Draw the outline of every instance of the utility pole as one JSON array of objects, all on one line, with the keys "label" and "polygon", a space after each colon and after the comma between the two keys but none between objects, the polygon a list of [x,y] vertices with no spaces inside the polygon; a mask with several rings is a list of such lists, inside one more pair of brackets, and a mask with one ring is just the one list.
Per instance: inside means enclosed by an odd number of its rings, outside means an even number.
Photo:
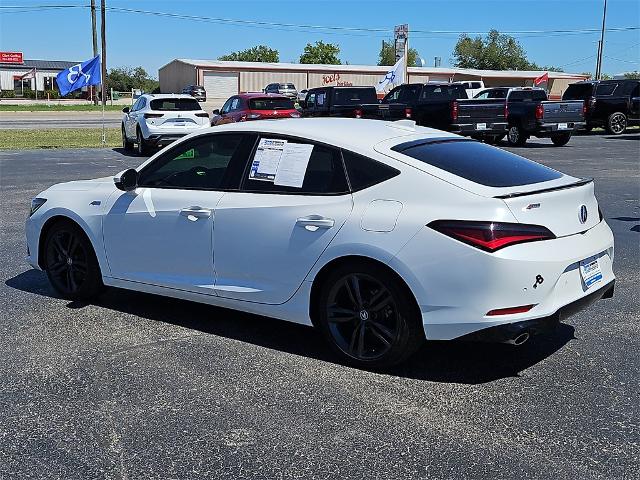
[{"label": "utility pole", "polygon": [[604,47],[604,43],[605,29],[606,20],[607,0],[604,0],[603,16],[602,21],[601,40],[600,38],[599,44],[597,61],[596,72],[596,80],[600,80],[602,75],[602,60]]},{"label": "utility pole", "polygon": [[106,62],[107,58],[106,53],[106,23],[105,25],[106,13],[105,0],[101,0],[101,54],[102,52],[101,61],[101,90],[102,102],[103,106],[106,105],[106,70]]},{"label": "utility pole", "polygon": [[[95,0],[91,0],[91,15],[92,31],[92,35],[93,55],[94,57],[98,55],[97,30],[96,11],[96,7]],[[93,100],[94,106],[98,104],[95,85],[91,87],[93,94]]]}]

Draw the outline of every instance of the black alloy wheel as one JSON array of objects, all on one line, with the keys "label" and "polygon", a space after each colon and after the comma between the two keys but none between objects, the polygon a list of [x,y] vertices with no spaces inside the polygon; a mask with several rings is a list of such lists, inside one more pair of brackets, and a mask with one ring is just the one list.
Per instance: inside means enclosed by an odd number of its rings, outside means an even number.
[{"label": "black alloy wheel", "polygon": [[527,137],[523,130],[518,126],[514,125],[508,128],[507,138],[508,142],[511,146],[522,146],[527,142]]},{"label": "black alloy wheel", "polygon": [[141,131],[139,127],[137,130],[136,137],[137,151],[138,155],[145,156],[148,152],[148,148],[147,143],[143,136]]},{"label": "black alloy wheel", "polygon": [[127,138],[125,131],[124,124],[121,129],[122,133],[122,146],[125,151],[129,152],[133,150],[133,142],[130,142]]},{"label": "black alloy wheel", "polygon": [[359,366],[382,367],[399,363],[415,352],[424,340],[424,333],[419,314],[413,306],[415,303],[392,276],[375,265],[363,265],[357,268],[336,272],[329,278],[321,296],[320,309],[321,328],[335,350],[350,362]]},{"label": "black alloy wheel", "polygon": [[48,233],[45,242],[45,269],[53,287],[61,296],[72,300],[87,299],[96,295],[102,289],[102,282],[99,267],[92,247],[88,239],[80,228],[66,222],[54,225]]},{"label": "black alloy wheel", "polygon": [[609,134],[618,135],[622,134],[626,130],[627,124],[627,119],[625,115],[621,112],[617,112],[610,114],[607,120],[607,124],[606,128]]}]

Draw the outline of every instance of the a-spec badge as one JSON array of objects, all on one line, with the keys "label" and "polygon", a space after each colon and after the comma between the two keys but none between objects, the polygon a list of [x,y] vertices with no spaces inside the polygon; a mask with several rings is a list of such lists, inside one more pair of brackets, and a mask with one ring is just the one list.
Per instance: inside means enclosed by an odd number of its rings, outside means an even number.
[{"label": "a-spec badge", "polygon": [[585,206],[584,204],[580,206],[579,213],[579,220],[581,224],[587,223],[586,222],[588,218],[588,211],[586,205]]}]

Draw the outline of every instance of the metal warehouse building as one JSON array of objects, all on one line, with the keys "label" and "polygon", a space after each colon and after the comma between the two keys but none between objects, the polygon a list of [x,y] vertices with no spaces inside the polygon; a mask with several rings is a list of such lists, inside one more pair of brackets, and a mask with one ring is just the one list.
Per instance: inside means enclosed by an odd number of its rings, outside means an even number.
[{"label": "metal warehouse building", "polygon": [[[0,90],[7,91],[13,91],[17,96],[21,95],[23,90],[36,90],[36,85],[38,91],[53,90],[57,88],[56,80],[56,75],[60,72],[80,62],[39,60],[29,60],[25,59],[22,63],[0,63]],[[35,69],[35,78],[22,79],[20,78],[33,69]]]},{"label": "metal warehouse building", "polygon": [[[175,59],[159,69],[160,90],[164,93],[180,93],[185,86],[195,84],[204,86],[207,92],[208,102],[217,106],[222,104],[227,98],[241,92],[260,91],[270,83],[278,82],[282,83],[289,82],[294,84],[298,90],[323,86],[375,86],[389,68],[384,66],[271,63]],[[509,71],[481,70],[435,67],[410,67],[408,71],[408,82],[483,80],[486,86],[531,86],[535,78],[544,75],[544,71]],[[589,75],[553,72],[549,72],[549,92],[551,98],[559,98],[570,83],[586,79]]]}]

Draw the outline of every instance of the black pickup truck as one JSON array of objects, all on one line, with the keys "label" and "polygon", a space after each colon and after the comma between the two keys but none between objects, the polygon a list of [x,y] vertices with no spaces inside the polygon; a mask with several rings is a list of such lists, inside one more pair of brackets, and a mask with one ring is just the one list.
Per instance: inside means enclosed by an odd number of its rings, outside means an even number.
[{"label": "black pickup truck", "polygon": [[621,134],[626,130],[627,126],[640,124],[639,110],[640,80],[625,79],[623,80],[586,81],[570,84],[563,95],[562,100],[584,100],[586,107],[586,129],[590,130],[595,127],[604,127],[609,134],[617,135]]},{"label": "black pickup truck", "polygon": [[524,87],[497,87],[487,89],[477,94],[474,98],[479,100],[502,99],[507,111],[508,130],[507,137],[508,143],[514,146],[524,145],[530,136],[545,138],[550,138],[555,146],[562,146],[568,143],[573,132],[585,125],[584,115],[585,111],[584,100],[549,101],[545,90],[540,88]]},{"label": "black pickup truck", "polygon": [[364,118],[379,118],[379,104],[375,87],[356,86],[344,87],[338,87],[330,86],[309,89],[304,100],[299,102],[302,109],[302,116],[307,117],[341,117]]},{"label": "black pickup truck", "polygon": [[384,97],[378,111],[379,118],[390,120],[407,119],[413,119],[419,125],[453,132],[485,140],[492,143],[506,135],[507,125],[505,118],[505,106],[503,101],[487,100],[468,100],[464,85],[445,83],[429,83],[425,84],[407,84],[394,88]]}]

